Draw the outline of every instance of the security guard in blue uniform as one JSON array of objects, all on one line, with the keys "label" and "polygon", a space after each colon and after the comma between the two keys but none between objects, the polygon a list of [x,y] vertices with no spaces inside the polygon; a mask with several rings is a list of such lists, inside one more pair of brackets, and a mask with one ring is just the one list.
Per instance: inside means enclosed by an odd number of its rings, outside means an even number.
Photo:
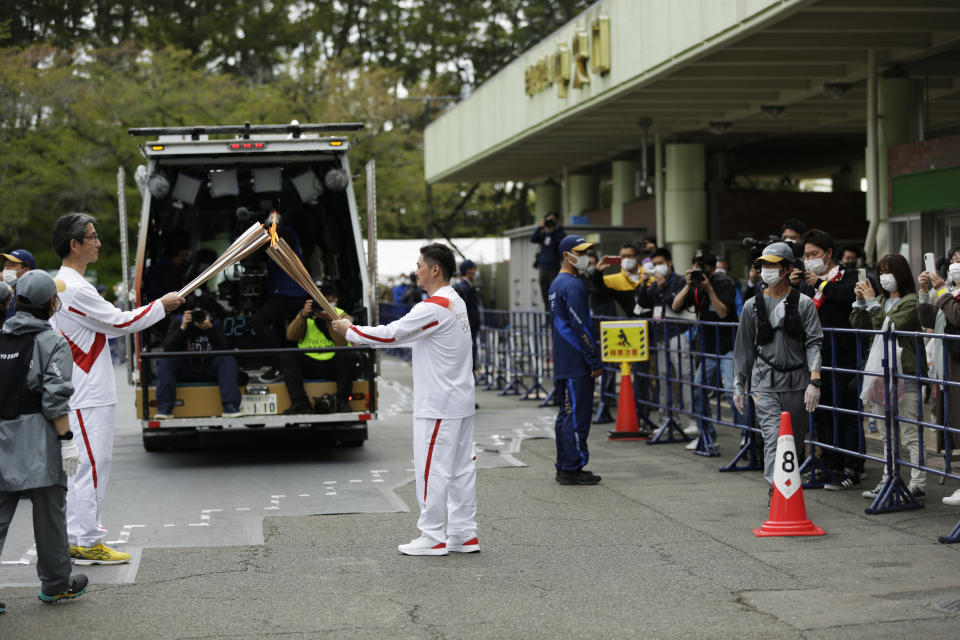
[{"label": "security guard in blue uniform", "polygon": [[594,379],[601,374],[600,348],[592,332],[587,288],[577,274],[586,269],[590,261],[586,253],[593,245],[579,236],[566,236],[560,243],[561,269],[549,288],[548,297],[552,323],[555,390],[559,408],[556,422],[557,470],[556,481],[565,485],[594,485],[601,481],[601,477],[583,469],[589,461],[587,442],[593,411]]}]

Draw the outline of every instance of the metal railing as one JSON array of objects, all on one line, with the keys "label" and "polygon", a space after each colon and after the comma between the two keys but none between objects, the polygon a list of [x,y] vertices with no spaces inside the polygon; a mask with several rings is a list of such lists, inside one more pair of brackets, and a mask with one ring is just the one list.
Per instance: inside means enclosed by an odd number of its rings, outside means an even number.
[{"label": "metal railing", "polygon": [[[944,344],[960,340],[960,335],[831,328],[824,328],[824,344],[830,354],[838,354],[838,344],[855,342],[853,366],[836,364],[837,358],[821,368],[825,386],[822,397],[830,399],[809,415],[806,424],[793,424],[798,440],[806,444],[807,454],[801,468],[807,489],[823,487],[827,482],[841,480],[823,458],[832,455],[851,460],[885,465],[885,477],[866,513],[877,514],[924,507],[922,500],[912,493],[900,473],[912,470],[960,481],[960,470],[954,469],[950,439],[960,440],[960,425],[951,425],[949,390],[960,387],[960,357],[955,366],[955,380],[950,379],[951,362],[947,347],[943,349],[937,377],[930,377],[922,366],[913,374],[902,373],[897,365],[896,344],[911,340],[917,353],[923,355],[926,339]],[[698,442],[695,454],[713,457],[720,455],[713,432],[714,425],[739,430],[742,436],[736,454],[720,471],[763,470],[762,433],[756,425],[753,399],[749,400],[741,416],[731,404],[733,349],[738,323],[702,322],[679,319],[650,319],[650,360],[632,367],[634,395],[641,431],[650,445],[692,441],[679,423],[684,417],[697,424]],[[478,340],[477,383],[480,388],[525,399],[542,399],[541,407],[552,402],[552,333],[549,316],[546,312],[484,310]],[[595,406],[595,423],[611,423],[610,406],[616,407],[619,396],[620,366],[604,363]],[[928,461],[924,444],[924,428],[934,431],[943,442],[943,466]],[[935,389],[944,419],[939,423],[924,419],[923,387]],[[875,421],[881,430],[883,449],[878,456],[868,450],[862,424],[864,420]],[[872,341],[882,340],[883,358],[878,371],[869,372],[862,370]],[[861,395],[865,380],[883,387],[880,402],[865,407]],[[403,315],[410,306],[381,303],[381,319],[386,323]],[[915,401],[902,406],[901,383],[918,391]],[[915,431],[918,451],[914,460],[904,453],[903,440],[912,440]],[[960,522],[940,542],[960,542]],[[854,407],[850,390],[841,388],[845,384],[855,385],[856,402]],[[621,318],[594,317],[597,330],[601,321]],[[731,346],[718,354],[717,345]]]}]

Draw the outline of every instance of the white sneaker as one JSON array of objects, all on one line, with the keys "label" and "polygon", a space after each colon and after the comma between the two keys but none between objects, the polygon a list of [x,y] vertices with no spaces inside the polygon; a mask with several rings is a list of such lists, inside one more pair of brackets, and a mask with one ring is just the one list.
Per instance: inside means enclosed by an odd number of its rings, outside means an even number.
[{"label": "white sneaker", "polygon": [[686,450],[691,451],[695,451],[699,443],[699,438],[695,438],[689,442],[685,447]]},{"label": "white sneaker", "polygon": [[173,414],[163,413],[157,413],[153,416],[155,420],[167,420],[175,418]]},{"label": "white sneaker", "polygon": [[480,550],[478,539],[476,536],[469,538],[461,536],[448,536],[446,543],[447,550],[451,552],[470,553],[479,552]]},{"label": "white sneaker", "polygon": [[443,556],[448,554],[448,550],[445,542],[438,542],[426,536],[422,536],[406,544],[398,545],[398,550],[401,554],[417,556]]},{"label": "white sneaker", "polygon": [[942,498],[942,503],[951,506],[960,506],[960,489],[957,489],[951,496],[947,496]]},{"label": "white sneaker", "polygon": [[683,434],[690,436],[696,436],[700,433],[697,424],[694,422],[690,422],[688,426],[683,429]]},{"label": "white sneaker", "polygon": [[230,412],[224,411],[221,415],[222,418],[237,418],[242,417],[246,414],[241,410],[236,410],[238,411]]}]

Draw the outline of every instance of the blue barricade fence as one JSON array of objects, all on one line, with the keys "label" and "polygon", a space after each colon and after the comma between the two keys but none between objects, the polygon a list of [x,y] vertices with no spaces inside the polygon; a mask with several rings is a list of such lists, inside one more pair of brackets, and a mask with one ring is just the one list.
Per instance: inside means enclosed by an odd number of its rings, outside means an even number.
[{"label": "blue barricade fence", "polygon": [[[950,420],[951,392],[955,393],[953,407],[960,403],[960,335],[911,332],[824,328],[824,350],[837,355],[822,366],[821,403],[805,424],[793,424],[799,442],[805,442],[807,454],[800,471],[805,474],[804,488],[818,488],[835,479],[838,465],[859,472],[866,461],[885,465],[884,477],[866,514],[877,514],[924,507],[923,502],[909,488],[921,486],[926,473],[944,479],[960,480],[951,458],[954,440],[960,449],[960,424],[954,425]],[[742,416],[733,405],[733,351],[737,324],[676,319],[650,319],[650,361],[633,365],[632,374],[637,414],[648,445],[691,441],[681,422],[696,424],[698,441],[694,454],[719,457],[714,433],[717,425],[739,430],[742,436],[735,456],[720,471],[763,470],[762,434],[755,424],[752,398],[748,401]],[[475,367],[478,387],[525,400],[540,400],[543,407],[552,401],[552,334],[549,316],[546,312],[483,310]],[[595,423],[612,423],[611,408],[615,411],[619,396],[620,367],[606,363],[597,390]],[[910,342],[917,354],[925,354],[931,340],[935,353],[932,372],[921,366],[912,373],[903,372],[899,357],[904,345]],[[879,426],[883,447],[879,455],[868,452],[863,430],[864,419]],[[380,320],[386,324],[408,312],[409,305],[380,303]],[[942,450],[942,465],[927,459],[924,429],[936,434],[938,456]],[[932,405],[937,418],[924,417],[924,391],[937,396]],[[960,542],[960,522],[940,542]],[[872,342],[878,338],[880,358],[869,359]],[[410,359],[410,349],[388,349],[400,358]],[[864,385],[871,386],[869,402],[862,400]],[[594,317],[598,330],[600,321],[623,318]],[[910,484],[903,479],[903,473],[911,475]]]}]

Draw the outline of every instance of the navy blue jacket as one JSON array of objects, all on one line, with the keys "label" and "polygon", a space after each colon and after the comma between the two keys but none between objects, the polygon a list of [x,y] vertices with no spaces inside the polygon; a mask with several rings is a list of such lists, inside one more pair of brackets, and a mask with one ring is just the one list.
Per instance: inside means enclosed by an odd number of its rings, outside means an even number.
[{"label": "navy blue jacket", "polygon": [[557,225],[554,230],[549,232],[543,227],[538,226],[533,232],[530,238],[530,243],[536,243],[541,245],[536,264],[537,268],[542,269],[559,270],[562,264],[559,249],[559,244],[567,235],[562,225]]},{"label": "navy blue jacket", "polygon": [[586,286],[580,279],[568,273],[562,272],[552,281],[548,296],[552,321],[554,372],[554,378],[562,379],[587,377],[593,371],[601,368],[601,352],[597,341],[592,334],[590,313]]},{"label": "navy blue jacket", "polygon": [[671,308],[676,295],[682,290],[685,285],[685,278],[672,270],[667,277],[663,290],[659,288],[655,281],[645,288],[638,289],[637,296],[637,301],[640,306],[644,308],[653,308],[657,306],[662,306],[666,308]]}]

